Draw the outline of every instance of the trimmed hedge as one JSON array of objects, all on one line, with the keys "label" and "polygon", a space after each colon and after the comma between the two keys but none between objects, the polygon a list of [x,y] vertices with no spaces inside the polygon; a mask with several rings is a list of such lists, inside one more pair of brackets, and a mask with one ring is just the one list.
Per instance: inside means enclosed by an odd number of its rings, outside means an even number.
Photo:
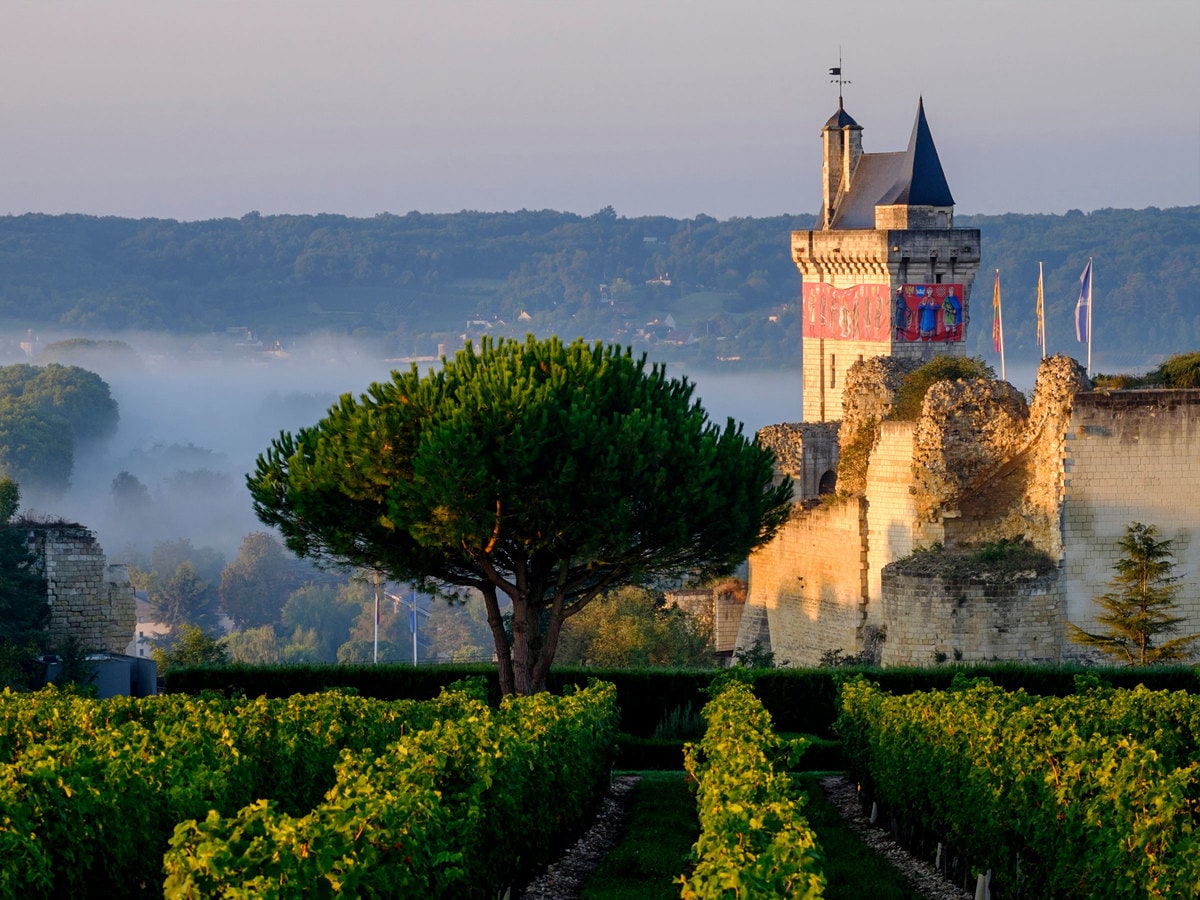
[{"label": "trimmed hedge", "polygon": [[[1189,667],[1109,668],[1057,667],[1001,663],[979,666],[947,666],[923,668],[842,668],[754,670],[746,673],[779,731],[832,738],[840,685],[861,674],[890,695],[949,688],[956,676],[987,679],[1007,690],[1021,689],[1036,696],[1067,696],[1075,692],[1075,675],[1087,674],[1116,688],[1134,688],[1140,683],[1153,690],[1179,690],[1200,695],[1200,669]],[[209,689],[232,695],[281,697],[342,687],[379,699],[431,699],[445,686],[467,677],[484,677],[492,705],[499,704],[499,685],[494,664],[413,667],[408,665],[353,666],[233,666],[171,670],[164,679],[167,692],[198,693]],[[647,739],[672,710],[689,706],[699,711],[707,702],[709,685],[724,670],[596,669],[561,667],[552,670],[548,681],[551,692],[559,694],[565,685],[583,686],[595,677],[616,685],[622,733]]]}]

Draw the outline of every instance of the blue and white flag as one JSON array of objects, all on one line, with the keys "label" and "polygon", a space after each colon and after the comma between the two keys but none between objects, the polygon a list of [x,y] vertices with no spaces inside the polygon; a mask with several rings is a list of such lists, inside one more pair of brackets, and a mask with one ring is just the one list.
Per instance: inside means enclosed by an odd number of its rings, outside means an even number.
[{"label": "blue and white flag", "polygon": [[1080,277],[1081,286],[1075,314],[1077,338],[1080,343],[1090,343],[1090,335],[1092,294],[1092,261],[1090,258]]}]

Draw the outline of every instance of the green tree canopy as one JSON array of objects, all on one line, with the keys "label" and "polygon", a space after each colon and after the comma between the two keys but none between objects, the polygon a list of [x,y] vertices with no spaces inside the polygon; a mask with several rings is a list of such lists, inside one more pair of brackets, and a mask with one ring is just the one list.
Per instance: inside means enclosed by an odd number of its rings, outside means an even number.
[{"label": "green tree canopy", "polygon": [[[563,622],[609,588],[644,577],[727,574],[780,526],[790,510],[790,484],[773,485],[773,453],[746,438],[731,419],[723,429],[711,423],[686,379],[673,379],[620,347],[528,338],[524,343],[508,340],[469,345],[441,368],[422,377],[415,366],[371,387],[358,401],[346,394],[318,425],[276,438],[247,480],[259,519],[280,529],[289,547],[300,555],[385,571],[395,579],[477,588],[485,598],[504,692],[525,694],[544,689]],[[500,596],[512,603],[512,639],[505,632]]]},{"label": "green tree canopy", "polygon": [[64,420],[47,414],[24,402],[0,395],[0,472],[33,488],[56,493],[66,491],[74,464],[73,441],[70,429]]},{"label": "green tree canopy", "polygon": [[216,627],[218,615],[212,583],[200,577],[194,563],[184,560],[173,571],[155,578],[154,589],[151,596],[162,612],[163,621],[173,626],[186,624],[206,628]]},{"label": "green tree canopy", "polygon": [[244,537],[237,557],[221,571],[219,592],[222,610],[230,617],[239,629],[278,624],[289,595],[296,586],[296,580],[283,547],[274,536],[265,532],[254,532]]},{"label": "green tree canopy", "polygon": [[225,564],[224,556],[212,547],[195,547],[187,537],[161,542],[155,545],[150,556],[149,571],[152,577],[146,589],[154,592],[153,576],[156,572],[161,577],[170,577],[182,562],[189,562],[194,566],[199,577],[215,586],[219,582],[221,572]]},{"label": "green tree canopy", "polygon": [[[29,549],[27,532],[13,521],[19,505],[20,492],[17,484],[9,478],[0,478],[0,648],[19,648],[22,652],[28,645],[40,645],[45,639],[44,630],[50,615],[45,578],[38,572],[37,559]],[[0,683],[0,688],[10,679],[7,673]]]},{"label": "green tree canopy", "polygon": [[1071,623],[1071,639],[1132,665],[1142,665],[1183,661],[1192,656],[1192,646],[1200,637],[1193,635],[1163,639],[1159,636],[1174,634],[1185,619],[1175,614],[1181,578],[1174,574],[1173,541],[1159,538],[1156,526],[1134,522],[1128,525],[1119,545],[1123,554],[1113,566],[1116,573],[1109,583],[1113,590],[1095,599],[1103,611],[1095,620],[1103,629],[1098,633],[1088,632]]},{"label": "green tree canopy", "polygon": [[938,355],[906,375],[899,386],[890,415],[892,419],[903,421],[915,421],[920,417],[925,396],[931,386],[942,381],[982,379],[995,379],[995,371],[981,359]]},{"label": "green tree canopy", "polygon": [[111,483],[111,496],[114,504],[119,514],[131,516],[143,516],[149,511],[153,504],[149,489],[134,475],[127,471],[120,471]]},{"label": "green tree canopy", "polygon": [[72,470],[76,445],[109,437],[116,429],[119,417],[117,403],[112,397],[108,385],[97,374],[81,368],[54,363],[43,367],[22,364],[0,367],[0,470],[30,486],[53,492],[66,490]]},{"label": "green tree canopy", "polygon": [[278,639],[274,628],[265,625],[258,627],[229,633],[219,639],[220,644],[228,653],[232,662],[240,664],[255,665],[274,665],[280,661],[280,652]]},{"label": "green tree canopy", "polygon": [[154,547],[149,559],[131,567],[130,573],[135,587],[148,593],[150,601],[158,607],[164,621],[174,625],[186,623],[214,630],[218,621],[218,603],[217,584],[225,560],[219,552],[209,547],[196,548],[187,538],[160,542]]},{"label": "green tree canopy", "polygon": [[716,662],[711,623],[701,621],[677,606],[667,607],[662,594],[634,586],[626,586],[607,594],[572,618],[564,627],[559,654],[561,661],[596,667],[714,667]]},{"label": "green tree canopy", "polygon": [[318,655],[322,661],[337,662],[337,648],[348,639],[351,626],[364,607],[360,599],[348,596],[346,591],[333,584],[307,584],[296,589],[288,596],[281,613],[281,621],[286,632],[294,634],[297,629],[316,633]]},{"label": "green tree canopy", "polygon": [[427,617],[418,617],[418,626],[428,657],[441,661],[471,661],[491,657],[493,642],[487,619],[486,609],[478,597],[472,596],[460,601],[448,602],[438,599],[430,605]]},{"label": "green tree canopy", "polygon": [[165,647],[155,647],[153,654],[160,672],[165,672],[174,667],[205,665],[226,665],[230,660],[229,653],[218,638],[195,625],[185,624],[176,630],[174,637]]},{"label": "green tree canopy", "polygon": [[0,396],[18,399],[31,408],[59,419],[66,423],[76,441],[84,442],[109,437],[115,432],[119,419],[118,405],[111,395],[109,386],[98,374],[79,367],[53,363],[43,366],[23,364],[0,367]]}]

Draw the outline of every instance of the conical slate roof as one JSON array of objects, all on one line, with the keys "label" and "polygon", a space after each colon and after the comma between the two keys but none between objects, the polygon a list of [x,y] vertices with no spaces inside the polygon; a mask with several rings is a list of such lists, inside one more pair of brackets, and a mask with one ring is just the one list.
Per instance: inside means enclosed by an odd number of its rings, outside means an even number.
[{"label": "conical slate roof", "polygon": [[921,98],[909,143],[897,181],[889,191],[878,201],[880,205],[940,206],[953,206],[954,202],[939,159],[926,119]]},{"label": "conical slate roof", "polygon": [[844,109],[839,99],[839,107],[837,111],[826,123],[822,130],[833,128],[838,129],[845,127],[862,128],[858,124]]}]

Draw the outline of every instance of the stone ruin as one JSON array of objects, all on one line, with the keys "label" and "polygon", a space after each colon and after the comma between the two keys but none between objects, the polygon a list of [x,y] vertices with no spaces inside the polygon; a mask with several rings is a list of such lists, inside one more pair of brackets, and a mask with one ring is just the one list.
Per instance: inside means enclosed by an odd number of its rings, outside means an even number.
[{"label": "stone ruin", "polygon": [[[1082,552],[1105,559],[1109,546],[1065,546],[1063,522],[1068,493],[1067,462],[1077,395],[1090,396],[1091,384],[1080,364],[1067,356],[1044,359],[1031,400],[1006,382],[984,378],[937,382],[928,389],[917,421],[900,421],[890,416],[904,377],[917,366],[910,361],[879,356],[858,362],[846,373],[841,423],[770,426],[761,433],[779,457],[779,476],[792,478],[798,502],[789,521],[772,542],[751,556],[749,593],[736,646],[743,648],[768,635],[770,650],[798,665],[815,665],[826,652],[879,659],[885,664],[919,664],[944,659],[1061,659],[1067,652],[1062,636],[1068,616],[1067,585],[1063,578],[1063,558]],[[977,547],[1002,541],[1025,541],[1057,562],[1054,571],[1018,573],[999,580],[983,571],[973,576],[921,575],[899,569],[895,564],[923,547]],[[836,466],[836,494],[828,497],[818,484]],[[1089,474],[1080,463],[1075,470],[1076,497]]]},{"label": "stone ruin", "polygon": [[27,523],[29,548],[38,558],[38,568],[47,581],[47,597],[51,612],[47,630],[52,644],[74,637],[84,651],[123,654],[131,641],[136,627],[136,610],[134,589],[126,565],[109,565],[93,533],[82,525],[67,523]]}]

